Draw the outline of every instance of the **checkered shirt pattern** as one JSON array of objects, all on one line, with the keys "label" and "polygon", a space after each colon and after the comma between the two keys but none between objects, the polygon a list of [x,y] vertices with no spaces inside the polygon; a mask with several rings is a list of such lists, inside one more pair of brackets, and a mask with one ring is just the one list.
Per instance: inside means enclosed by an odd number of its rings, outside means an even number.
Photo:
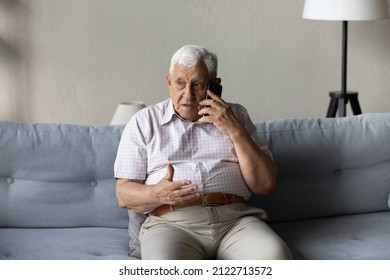
[{"label": "checkered shirt pattern", "polygon": [[[153,106],[150,106],[139,111],[130,119],[123,132],[119,146],[114,168],[115,177],[139,180],[144,180],[146,185],[152,185],[158,183],[167,173],[166,165],[170,163],[174,168],[174,180],[186,179],[191,181],[193,185],[197,185],[200,192],[204,194],[220,192],[234,194],[249,199],[251,193],[243,179],[233,144],[229,137],[219,131],[213,124],[187,121],[178,116],[174,110],[172,100],[168,99]],[[261,142],[256,133],[256,128],[250,119],[245,108],[237,104],[229,104],[235,115],[242,123],[261,149],[269,155],[271,154],[267,147]]]}]

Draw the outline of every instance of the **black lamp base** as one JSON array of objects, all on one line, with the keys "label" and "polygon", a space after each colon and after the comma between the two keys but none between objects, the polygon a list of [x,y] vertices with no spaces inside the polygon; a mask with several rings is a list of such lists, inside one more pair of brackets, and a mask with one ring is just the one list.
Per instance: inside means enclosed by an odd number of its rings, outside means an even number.
[{"label": "black lamp base", "polygon": [[340,91],[334,91],[329,93],[330,98],[331,98],[328,109],[326,117],[330,118],[332,117],[336,117],[336,113],[338,109],[339,112],[338,116],[341,117],[345,117],[346,115],[346,105],[350,100],[350,104],[352,109],[353,114],[356,115],[362,114],[358,99],[358,93],[356,92],[351,92],[343,93]]}]

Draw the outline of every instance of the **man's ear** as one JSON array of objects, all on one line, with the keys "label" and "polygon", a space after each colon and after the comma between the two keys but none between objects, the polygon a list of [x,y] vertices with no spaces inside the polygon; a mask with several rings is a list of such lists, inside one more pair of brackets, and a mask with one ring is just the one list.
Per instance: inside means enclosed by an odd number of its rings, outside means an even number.
[{"label": "man's ear", "polygon": [[169,88],[171,85],[171,79],[169,74],[165,74],[167,75],[165,77]]}]

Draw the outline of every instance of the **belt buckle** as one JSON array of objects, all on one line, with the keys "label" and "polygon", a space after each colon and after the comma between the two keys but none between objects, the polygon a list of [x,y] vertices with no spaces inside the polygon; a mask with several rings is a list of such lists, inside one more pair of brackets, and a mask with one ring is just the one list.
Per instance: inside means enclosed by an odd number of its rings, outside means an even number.
[{"label": "belt buckle", "polygon": [[205,202],[205,198],[207,194],[202,194],[202,206],[205,207],[218,206],[225,205],[222,203],[207,203]]}]

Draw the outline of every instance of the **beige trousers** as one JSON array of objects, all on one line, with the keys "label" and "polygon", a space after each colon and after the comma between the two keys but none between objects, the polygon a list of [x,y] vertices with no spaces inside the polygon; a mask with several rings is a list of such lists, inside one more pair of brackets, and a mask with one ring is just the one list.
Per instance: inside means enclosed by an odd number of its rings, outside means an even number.
[{"label": "beige trousers", "polygon": [[239,260],[252,259],[292,259],[291,254],[287,246],[281,238],[262,220],[266,218],[266,213],[261,209],[238,203],[227,205],[206,207],[202,206],[194,206],[173,211],[159,217],[149,216],[141,228],[140,235],[142,259],[156,260],[161,259],[169,260],[190,259],[235,259]]}]

